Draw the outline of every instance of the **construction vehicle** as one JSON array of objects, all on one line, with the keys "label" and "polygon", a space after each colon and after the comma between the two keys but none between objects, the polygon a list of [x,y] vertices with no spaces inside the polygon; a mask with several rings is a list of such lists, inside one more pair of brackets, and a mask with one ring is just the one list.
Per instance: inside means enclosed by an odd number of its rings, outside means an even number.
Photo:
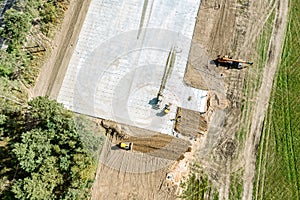
[{"label": "construction vehicle", "polygon": [[244,64],[251,65],[254,63],[252,62],[246,61],[238,59],[232,59],[232,57],[226,56],[228,55],[222,56],[218,55],[218,58],[215,60],[214,60],[217,66],[221,65],[223,66],[227,66],[229,68],[233,67],[239,69],[243,68],[243,66]]},{"label": "construction vehicle", "polygon": [[168,114],[170,112],[170,108],[172,104],[170,102],[169,104],[165,104],[164,111],[163,109],[164,114]]},{"label": "construction vehicle", "polygon": [[132,150],[133,144],[132,142],[121,142],[117,145],[122,149],[127,150]]}]

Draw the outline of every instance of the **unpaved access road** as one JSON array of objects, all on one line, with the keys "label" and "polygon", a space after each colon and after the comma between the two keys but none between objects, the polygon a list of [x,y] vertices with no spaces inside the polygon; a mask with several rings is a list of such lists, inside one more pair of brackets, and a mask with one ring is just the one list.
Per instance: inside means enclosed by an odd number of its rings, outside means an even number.
[{"label": "unpaved access road", "polygon": [[56,99],[65,75],[70,59],[72,55],[82,26],[91,0],[71,0],[68,9],[65,13],[63,22],[60,28],[57,32],[51,46],[52,46],[51,54],[45,63],[40,72],[35,85],[29,92],[29,99],[39,96],[43,96],[47,95],[54,99]]},{"label": "unpaved access road", "polygon": [[269,52],[266,63],[264,68],[263,79],[258,95],[259,97],[255,105],[254,109],[254,113],[252,119],[251,128],[246,142],[245,153],[246,162],[245,163],[243,199],[245,200],[252,199],[253,188],[253,184],[255,176],[255,170],[256,154],[258,145],[259,145],[262,128],[266,112],[267,112],[271,92],[275,73],[278,65],[280,62],[281,54],[283,46],[288,19],[288,0],[282,0],[277,2],[277,5],[275,19],[275,25],[272,34],[269,48],[268,52]]}]

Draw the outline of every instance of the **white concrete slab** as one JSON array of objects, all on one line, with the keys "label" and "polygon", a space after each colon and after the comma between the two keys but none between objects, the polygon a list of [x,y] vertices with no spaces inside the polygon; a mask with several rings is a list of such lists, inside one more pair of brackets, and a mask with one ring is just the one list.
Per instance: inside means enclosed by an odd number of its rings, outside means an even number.
[{"label": "white concrete slab", "polygon": [[[136,126],[163,133],[172,134],[177,106],[201,112],[205,111],[207,91],[199,90],[186,86],[183,80],[192,38],[194,27],[200,0],[187,0],[183,1],[167,0],[92,0],[91,4],[78,41],[59,94],[58,99],[67,108],[77,112]],[[173,49],[175,53],[175,60],[174,67],[169,76],[163,94],[162,106],[160,110],[154,110],[148,102],[157,96],[168,58]],[[172,102],[170,114],[162,116],[161,112],[164,105]]]}]

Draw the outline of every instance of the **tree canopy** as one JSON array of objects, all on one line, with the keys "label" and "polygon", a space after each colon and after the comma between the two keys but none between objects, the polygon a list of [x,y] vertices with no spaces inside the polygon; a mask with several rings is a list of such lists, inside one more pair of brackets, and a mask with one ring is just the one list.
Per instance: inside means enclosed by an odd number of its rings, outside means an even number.
[{"label": "tree canopy", "polygon": [[[61,19],[66,5],[68,4],[68,0],[29,0],[25,1],[21,0],[16,0],[10,8],[5,7],[3,16],[1,21],[0,34],[0,76],[9,78],[11,80],[17,79],[21,80],[27,84],[31,85],[34,83],[38,70],[35,63],[38,59],[34,56],[43,57],[42,51],[46,51],[45,45],[46,43],[40,38],[47,38],[49,33]],[[35,55],[32,53],[40,53],[39,55]]]},{"label": "tree canopy", "polygon": [[40,65],[45,54],[38,50],[31,50],[37,47],[42,47],[46,51],[45,43],[43,38],[48,38],[48,33],[54,25],[60,22],[69,0],[16,0],[11,7],[5,8],[0,29],[1,44],[0,53],[0,150],[1,165],[0,170],[0,199],[77,199],[87,199],[90,193],[96,167],[96,163],[92,156],[96,156],[91,150],[97,149],[98,141],[94,139],[93,134],[87,134],[82,136],[81,132],[85,132],[84,125],[75,126],[73,113],[64,109],[62,105],[45,97],[39,97],[27,102],[27,93],[24,87],[33,85]]},{"label": "tree canopy", "polygon": [[4,21],[4,26],[0,31],[1,36],[8,40],[9,42],[9,46],[8,51],[10,52],[19,47],[22,46],[29,31],[31,27],[31,23],[32,19],[31,19],[30,15],[27,14],[23,12],[20,12],[14,9],[10,9],[5,12],[3,23]]},{"label": "tree canopy", "polygon": [[11,188],[11,195],[18,199],[84,199],[88,198],[89,190],[93,181],[96,166],[91,155],[86,149],[82,142],[76,130],[73,115],[70,111],[65,110],[62,105],[45,97],[38,97],[27,103],[29,104],[18,112],[19,117],[12,119],[8,119],[10,123],[0,124],[2,130],[7,134],[12,134],[9,124],[14,124],[14,128],[19,131],[10,136],[13,141],[10,145],[13,161],[17,164],[15,181]]}]

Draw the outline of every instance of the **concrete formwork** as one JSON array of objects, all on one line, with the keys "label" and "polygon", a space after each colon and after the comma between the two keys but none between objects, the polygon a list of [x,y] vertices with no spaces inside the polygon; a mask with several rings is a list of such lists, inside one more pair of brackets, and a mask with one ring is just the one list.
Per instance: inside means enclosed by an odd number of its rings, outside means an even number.
[{"label": "concrete formwork", "polygon": [[[172,134],[173,126],[177,106],[201,112],[205,111],[207,91],[199,90],[189,87],[184,83],[183,79],[188,58],[196,18],[200,0],[175,1],[171,0],[162,1],[152,0],[120,0],[116,1],[92,0],[91,4],[72,57],[57,100],[63,103],[67,108],[77,112],[155,131],[163,133]],[[170,66],[170,58],[172,54],[173,63],[167,77],[165,88],[162,93],[162,100],[160,110],[153,109],[151,101],[157,96],[166,66]],[[169,115],[163,115],[163,106],[168,103],[172,103]]]}]

